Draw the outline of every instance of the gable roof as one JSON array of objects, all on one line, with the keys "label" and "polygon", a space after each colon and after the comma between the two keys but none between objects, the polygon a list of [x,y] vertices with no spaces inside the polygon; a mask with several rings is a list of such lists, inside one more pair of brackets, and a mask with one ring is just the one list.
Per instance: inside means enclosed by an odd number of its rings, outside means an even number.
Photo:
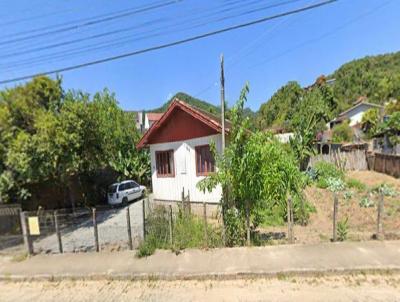
[{"label": "gable roof", "polygon": [[383,106],[377,104],[371,103],[364,101],[360,101],[362,102],[358,102],[357,104],[350,108],[344,111],[337,116],[340,117],[341,117],[351,111],[363,105],[366,105],[370,107],[374,107],[379,109],[383,109]]},{"label": "gable roof", "polygon": [[151,121],[157,121],[162,117],[163,113],[154,113],[151,112],[147,113],[148,120]]},{"label": "gable roof", "polygon": [[[150,138],[158,132],[171,116],[177,109],[182,111],[188,114],[193,118],[219,133],[221,133],[222,129],[221,118],[211,113],[188,104],[176,98],[175,98],[168,108],[166,112],[162,114],[161,118],[152,125],[145,133],[139,142],[136,148],[142,148],[148,145]],[[231,123],[227,120],[225,120],[225,131],[228,132],[231,127]]]}]

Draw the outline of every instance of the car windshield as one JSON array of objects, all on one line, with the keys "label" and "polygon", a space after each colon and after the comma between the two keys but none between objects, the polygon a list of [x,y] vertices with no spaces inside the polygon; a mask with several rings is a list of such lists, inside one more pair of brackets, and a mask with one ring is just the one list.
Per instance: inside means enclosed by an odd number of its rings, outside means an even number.
[{"label": "car windshield", "polygon": [[108,191],[110,193],[115,193],[117,190],[118,185],[116,184],[109,186]]}]

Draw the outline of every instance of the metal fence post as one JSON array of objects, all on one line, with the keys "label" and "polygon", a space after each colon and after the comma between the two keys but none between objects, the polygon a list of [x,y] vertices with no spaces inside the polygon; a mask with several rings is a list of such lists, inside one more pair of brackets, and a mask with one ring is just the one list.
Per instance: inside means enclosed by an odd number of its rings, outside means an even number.
[{"label": "metal fence post", "polygon": [[334,193],[334,197],[333,214],[333,235],[332,239],[334,243],[335,242],[337,241],[337,223],[338,205],[338,198],[336,193]]},{"label": "metal fence post", "polygon": [[33,247],[32,241],[29,232],[27,222],[26,212],[22,212],[21,210],[20,214],[20,218],[24,243],[25,246],[29,255],[33,255],[34,252]]},{"label": "metal fence post", "polygon": [[145,211],[145,200],[143,200],[142,203],[142,217],[143,221],[142,219],[143,225],[143,240],[145,240],[146,234],[146,226]]},{"label": "metal fence post", "polygon": [[382,240],[384,239],[383,228],[382,219],[384,208],[384,195],[381,191],[379,198],[377,210],[377,238],[378,240]]},{"label": "metal fence post", "polygon": [[128,241],[129,249],[132,250],[133,250],[133,246],[131,230],[130,212],[130,210],[129,205],[126,209],[127,228],[128,237]]},{"label": "metal fence post", "polygon": [[169,234],[171,247],[173,244],[173,220],[172,207],[173,206],[169,205]]},{"label": "metal fence post", "polygon": [[61,233],[59,227],[58,217],[58,213],[57,210],[53,212],[54,218],[55,229],[58,241],[59,252],[62,253],[63,253],[63,249],[62,242]]},{"label": "metal fence post", "polygon": [[98,231],[96,215],[96,208],[92,208],[92,218],[93,222],[94,234],[95,246],[96,252],[99,252],[99,246]]},{"label": "metal fence post", "polygon": [[208,238],[207,217],[206,204],[207,203],[203,202],[203,209],[204,225],[204,238],[206,247],[208,247]]}]

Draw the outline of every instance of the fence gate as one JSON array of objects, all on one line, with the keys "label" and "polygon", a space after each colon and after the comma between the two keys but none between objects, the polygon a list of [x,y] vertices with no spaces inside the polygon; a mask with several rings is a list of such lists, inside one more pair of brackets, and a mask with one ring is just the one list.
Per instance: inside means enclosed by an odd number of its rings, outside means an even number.
[{"label": "fence gate", "polygon": [[4,204],[6,205],[0,204],[0,251],[6,249],[15,247],[23,244],[23,239],[20,218],[20,213],[21,209],[20,205]]}]

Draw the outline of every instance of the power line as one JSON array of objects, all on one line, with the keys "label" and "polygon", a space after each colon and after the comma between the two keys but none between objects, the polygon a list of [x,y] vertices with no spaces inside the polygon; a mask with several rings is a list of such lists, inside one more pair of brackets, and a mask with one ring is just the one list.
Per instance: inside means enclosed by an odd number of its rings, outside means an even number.
[{"label": "power line", "polygon": [[307,6],[278,14],[236,25],[194,36],[187,38],[164,44],[143,49],[114,56],[92,61],[75,65],[52,70],[40,73],[33,74],[0,81],[0,84],[4,84],[32,78],[33,77],[41,75],[48,75],[82,68],[107,62],[125,58],[170,47],[198,40],[231,31],[255,25],[286,16],[303,12],[337,2],[339,0],[328,0],[316,4]]},{"label": "power line", "polygon": [[74,30],[93,25],[110,21],[117,19],[126,17],[156,9],[171,5],[182,1],[184,0],[172,0],[167,2],[159,4],[153,4],[149,6],[137,8],[130,11],[125,11],[120,14],[103,18],[97,20],[87,21],[83,23],[65,27],[59,29],[47,31],[45,32],[20,38],[7,40],[5,41],[0,41],[0,45],[2,45],[24,41],[53,34]]},{"label": "power line", "polygon": [[[153,23],[156,23],[157,20],[153,20],[144,23],[139,26],[138,25],[131,27],[127,27],[120,29],[115,30],[93,35],[71,40],[66,41],[55,44],[52,44],[39,47],[33,49],[29,49],[17,52],[8,53],[1,56],[0,58],[10,57],[16,55],[24,54],[40,50],[49,49],[66,45],[78,43],[84,41],[90,40],[117,34],[120,33],[127,32],[142,26],[147,26]],[[205,16],[208,17],[216,14],[220,14],[233,9],[240,8],[243,6],[247,6],[249,4],[243,5],[243,4],[237,7],[232,7],[211,13]],[[187,20],[182,22],[178,23],[178,25],[187,23]],[[249,3],[256,3],[261,1],[257,0],[256,1],[252,1]],[[165,19],[158,19],[158,21],[169,21]],[[165,26],[156,29],[156,30],[161,29],[165,29]],[[193,21],[193,18],[190,18],[190,21]],[[155,32],[153,30],[146,32]],[[301,1],[299,0],[291,0],[294,1]],[[198,17],[197,20],[201,20]],[[0,41],[0,46],[2,43]]]},{"label": "power line", "polygon": [[[0,56],[0,60],[1,59],[32,53],[39,51],[52,49],[62,47],[67,45],[76,44],[81,42],[85,42],[89,40],[93,40],[108,36],[110,36],[121,33],[131,31],[134,29],[149,25],[150,25],[155,21],[149,21],[142,24],[131,27],[124,28],[84,37],[47,45],[42,46],[31,49],[25,49],[20,51],[7,53]],[[209,24],[212,22],[219,22],[243,16],[264,10],[298,2],[304,0],[286,0],[288,1],[281,2],[274,4],[270,4],[261,7],[255,8],[242,12],[228,16],[220,17],[216,19],[207,21],[202,23],[193,25],[193,27],[189,27],[188,29],[196,28],[205,25]],[[165,27],[160,27],[160,28],[146,32],[153,32],[159,29],[165,29]],[[220,12],[215,12],[217,13],[210,14],[206,17],[214,15]],[[187,23],[185,21],[184,22],[178,23],[178,25]],[[161,34],[169,32],[164,30],[165,31]],[[200,21],[201,17],[196,19]],[[258,3],[259,1],[253,1]],[[226,12],[229,9],[225,9]]]},{"label": "power line", "polygon": [[[156,33],[150,35],[132,39],[131,35],[99,43],[92,46],[74,48],[63,51],[41,56],[23,61],[18,61],[7,64],[0,65],[0,68],[12,69],[15,70],[15,67],[22,66],[24,67],[35,66],[35,63],[46,62],[50,59],[62,58],[62,59],[76,55],[83,54],[90,51],[91,55],[95,51],[101,50],[107,48],[113,48],[121,46],[128,42],[133,42],[163,35],[169,33],[169,28],[174,28],[181,24],[188,24],[184,19],[183,22],[181,22],[172,26],[166,26],[143,32],[146,33],[151,33],[156,32]],[[211,23],[223,21],[248,14],[249,10],[237,14],[227,16],[220,18],[207,20],[201,23],[195,24],[187,28],[177,29],[175,33],[211,24]],[[261,10],[275,7],[304,0],[291,0],[280,3],[272,4],[258,8]],[[207,17],[217,14],[220,12],[215,12],[206,16]],[[158,29],[168,29],[163,31],[157,33]],[[46,46],[42,48],[47,50],[50,46]],[[194,21],[201,20],[201,18],[198,18]],[[258,3],[261,1],[251,1]],[[3,54],[3,58],[7,56]],[[250,11],[255,11],[252,8]]]}]

